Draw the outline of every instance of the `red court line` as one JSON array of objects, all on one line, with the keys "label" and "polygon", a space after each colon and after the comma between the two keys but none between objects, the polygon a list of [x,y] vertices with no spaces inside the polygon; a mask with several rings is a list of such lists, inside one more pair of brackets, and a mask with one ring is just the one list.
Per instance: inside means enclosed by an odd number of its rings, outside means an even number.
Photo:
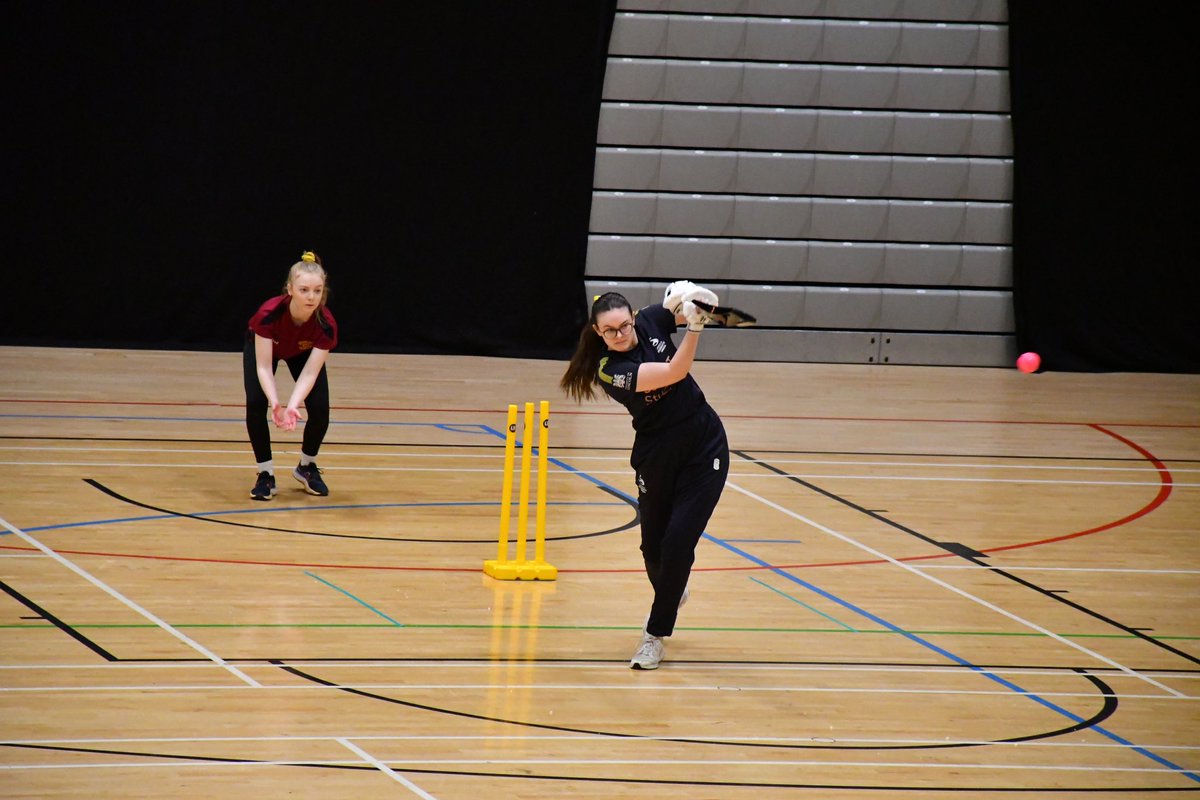
[{"label": "red court line", "polygon": [[[1139,453],[1154,466],[1159,476],[1160,486],[1156,496],[1148,503],[1132,513],[1114,521],[1080,531],[1028,542],[991,548],[983,548],[978,551],[987,554],[1028,548],[1077,538],[1113,529],[1127,524],[1147,515],[1163,504],[1171,494],[1174,483],[1172,475],[1162,461],[1138,444],[1097,424],[1090,424],[1089,426],[1116,439]],[[777,565],[776,568],[793,569],[816,567],[873,565],[891,563],[885,560],[860,560],[856,561],[807,564]],[[907,562],[957,557],[951,553],[938,553],[921,556],[915,556],[895,559],[901,562]],[[711,568],[712,572],[730,568]]]},{"label": "red court line", "polygon": [[[1158,492],[1151,501],[1132,513],[1114,521],[1068,534],[1000,547],[979,548],[979,553],[998,553],[1075,539],[1120,527],[1147,515],[1165,503],[1175,485],[1171,472],[1159,458],[1134,441],[1111,431],[1095,421],[1086,425],[1119,441],[1150,462],[1158,474]],[[327,570],[383,570],[421,572],[479,572],[482,568],[465,567],[384,566],[359,564],[294,564],[281,561],[252,561],[233,559],[207,559],[131,553],[102,553],[87,551],[55,551],[70,555],[95,555],[106,558],[126,558],[171,561],[191,561],[195,563],[264,566],[320,567]],[[766,566],[696,567],[696,572],[741,572],[755,570],[799,570],[831,566],[865,566],[890,563],[886,560],[871,559],[855,561],[830,561],[820,564],[777,564]],[[934,553],[927,555],[911,555],[897,561],[924,561],[957,557],[954,553]],[[641,572],[640,568],[627,570],[559,570],[559,572],[593,573],[608,572]],[[0,545],[1,551],[36,551],[31,547],[16,547]]]},{"label": "red court line", "polygon": [[[1139,509],[1117,520],[1080,531],[1013,545],[979,549],[984,553],[995,553],[1028,548],[1082,537],[1123,526],[1152,512],[1164,503],[1170,495],[1174,484],[1172,475],[1163,462],[1142,446],[1098,424],[1088,426],[1117,440],[1139,453],[1156,468],[1161,484],[1155,498]],[[423,567],[345,564],[301,563],[165,556],[70,550],[55,550],[61,554],[239,565],[301,567],[332,569],[356,569],[431,572],[481,572],[482,568]],[[695,572],[748,571],[772,569],[794,569],[841,566],[860,566],[890,564],[887,560],[874,559],[853,561],[761,566],[713,567],[696,567]],[[641,568],[625,569],[560,569],[559,573],[641,573]],[[951,553],[938,553],[900,558],[895,561],[908,562],[957,557]],[[33,551],[36,548],[0,545],[0,550]]]}]

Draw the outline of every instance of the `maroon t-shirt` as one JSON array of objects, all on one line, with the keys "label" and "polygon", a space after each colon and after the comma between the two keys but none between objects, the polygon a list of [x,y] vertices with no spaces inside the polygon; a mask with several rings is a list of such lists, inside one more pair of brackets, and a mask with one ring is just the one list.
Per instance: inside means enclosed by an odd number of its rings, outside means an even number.
[{"label": "maroon t-shirt", "polygon": [[273,343],[273,358],[285,360],[315,348],[329,351],[335,349],[337,342],[337,323],[328,308],[321,309],[321,321],[316,313],[302,325],[296,325],[287,309],[291,297],[285,294],[267,300],[249,321],[248,326],[250,333],[271,339]]}]

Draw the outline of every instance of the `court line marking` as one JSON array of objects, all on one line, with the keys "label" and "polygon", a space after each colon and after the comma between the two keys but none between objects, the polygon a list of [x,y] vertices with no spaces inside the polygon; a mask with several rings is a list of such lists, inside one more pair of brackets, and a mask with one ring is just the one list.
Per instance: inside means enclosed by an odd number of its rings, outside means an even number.
[{"label": "court line marking", "polygon": [[304,574],[309,576],[331,588],[332,588],[386,620],[397,627],[403,628],[405,625],[344,589],[309,571],[305,570]]},{"label": "court line marking", "polygon": [[[772,464],[797,464],[821,466],[886,466],[891,467],[977,469],[1049,471],[1144,472],[1147,468],[1144,461],[1128,466],[1101,466],[989,463],[962,463],[953,461],[954,456],[928,456],[945,460],[935,461],[878,461],[847,458],[839,460],[829,459],[772,459]],[[35,446],[0,445],[0,451],[59,452],[113,452],[191,454],[226,454],[245,455],[242,449],[95,447],[76,447],[48,444]],[[408,452],[378,452],[374,450],[339,450],[323,448],[322,453],[350,458],[409,459],[462,459],[495,460],[503,457],[502,453]],[[628,463],[627,456],[588,455],[572,453],[572,461],[596,461]],[[1200,472],[1200,468],[1188,468],[1174,467],[1172,473]],[[421,447],[434,445],[400,445],[399,446]],[[281,450],[285,454],[299,451]]]},{"label": "court line marking", "polygon": [[[1166,685],[1142,675],[1115,661],[1068,640],[1012,613],[897,560],[854,539],[753,493],[732,483],[726,485],[786,515],[810,525],[846,543],[870,553],[901,568],[1039,631],[1073,648],[1092,655],[1097,659],[1182,699],[1185,695]],[[751,561],[768,567],[775,573],[809,589],[883,626],[894,630],[917,644],[976,671],[984,677],[1006,687],[1063,716],[1076,722],[1084,722],[1082,718],[1068,710],[1024,689],[944,648],[913,634],[906,632],[884,619],[812,584],[780,567],[774,567],[747,552],[705,532],[704,536],[720,546]],[[1165,758],[1099,725],[1092,725],[1090,729],[1112,740],[1125,744],[1130,750],[1167,767],[1192,781],[1200,783],[1200,775]]]},{"label": "court line marking", "polygon": [[[598,740],[639,746],[646,741],[675,743],[680,739],[700,739],[725,742],[743,742],[881,745],[944,745],[948,743],[966,746],[998,746],[1016,749],[1035,747],[1067,749],[1125,749],[1124,745],[1110,742],[1074,742],[1039,740],[1015,742],[999,742],[992,740],[913,738],[881,738],[825,736],[794,737],[746,736],[714,736],[706,734],[640,735],[634,737],[604,733],[564,734],[513,734],[499,735],[441,734],[345,735],[357,741],[460,741],[469,742],[584,741],[589,742]],[[104,738],[0,740],[0,744],[29,745],[213,743],[238,742],[329,742],[333,736],[291,736],[165,737],[118,737]],[[1156,744],[1147,746],[1165,750],[1200,751],[1200,745]]]},{"label": "court line marking", "polygon": [[[1185,695],[1122,664],[986,600],[936,577],[925,573],[919,568],[899,560],[872,547],[763,497],[733,483],[726,483],[729,487],[779,512],[791,517],[890,564],[937,585],[996,613],[1076,650],[1094,659],[1150,684],[1181,699]],[[790,580],[799,581],[796,577],[784,572]],[[719,544],[722,540],[715,537],[709,537]],[[751,559],[757,561],[752,555],[744,554]]]},{"label": "court line marking", "polygon": [[[748,576],[750,580],[817,614],[849,631],[858,632],[853,627],[781,590],[766,583],[752,576]],[[746,541],[744,540],[725,540],[728,541]]]},{"label": "court line marking", "polygon": [[[937,770],[956,769],[1013,771],[1018,770],[1035,770],[1047,772],[1094,772],[1179,774],[1173,770],[1157,767],[1126,767],[1099,765],[992,764],[974,762],[942,762],[834,761],[798,759],[776,760],[659,759],[497,758],[473,759],[389,759],[382,761],[365,754],[368,764],[381,768],[424,798],[437,800],[386,766],[393,765],[401,771],[406,767],[414,769],[431,766],[472,766],[495,765],[520,766],[687,766],[762,767],[766,766],[864,768],[893,768]],[[213,768],[266,766],[327,765],[345,765],[347,760],[313,759],[294,760],[201,762],[185,760],[171,761],[103,762],[92,764],[0,764],[1,771],[40,769],[117,768],[138,767],[148,768],[189,766]],[[509,777],[530,777],[515,773]]]},{"label": "court line marking", "polygon": [[[1036,700],[1043,697],[1096,698],[1097,692],[1071,692],[1037,691],[1020,688],[1008,688],[1008,683],[1001,683],[1006,690],[886,687],[739,686],[728,682],[716,685],[608,684],[586,683],[503,683],[504,690],[553,691],[577,691],[600,690],[640,692],[726,693],[888,695],[1009,697],[1016,695]],[[390,683],[343,681],[333,686],[313,685],[271,685],[256,687],[215,684],[79,685],[12,687],[0,687],[0,694],[15,694],[109,692],[135,692],[140,693],[202,691],[245,691],[251,689],[267,691],[294,692],[329,690],[410,690],[433,691],[456,690],[491,691],[497,688],[496,683]],[[1173,698],[1160,694],[1121,693],[1120,698],[1185,703],[1199,701],[1200,697],[1182,696]]]},{"label": "court line marking", "polygon": [[[672,661],[673,671],[704,672],[708,671],[815,672],[912,673],[944,676],[975,675],[974,670],[969,671],[952,664],[931,665],[791,664],[701,664],[685,661]],[[336,668],[345,670],[370,669],[435,669],[442,671],[457,669],[494,671],[498,663],[491,660],[463,661],[352,661],[292,660],[287,663],[302,664],[306,667]],[[171,662],[136,662],[125,661],[100,664],[0,664],[0,670],[40,671],[60,669],[65,670],[205,670],[220,667],[208,661],[187,663]],[[523,659],[516,662],[522,667],[531,666],[546,670],[610,671],[614,662],[584,663],[566,663]],[[988,667],[989,671],[998,674],[1058,677],[1074,677],[1079,674],[1069,669],[1002,667]],[[1140,673],[1166,679],[1200,680],[1200,672],[1179,672],[1148,670]],[[1088,671],[1109,680],[1139,680],[1107,668],[1097,668]],[[262,660],[257,663],[243,663],[244,669],[267,669],[275,672],[279,666],[272,661]],[[1156,694],[1145,697],[1167,700],[1171,698]]]},{"label": "court line marking", "polygon": [[[1103,568],[1099,567],[1063,567],[1028,565],[1011,566],[1003,565],[1002,569],[1008,572],[1027,571],[1046,571],[1100,573],[1160,574],[1165,575],[1200,575],[1200,570],[1172,569]],[[920,568],[925,569],[976,570],[992,571],[997,565],[992,566],[972,564],[927,564]]]},{"label": "court line marking", "polygon": [[622,474],[624,474],[623,471]]},{"label": "court line marking", "polygon": [[[1177,575],[1183,576],[1200,575],[1200,570],[1084,567],[1063,567],[1032,565],[1005,566],[1003,570],[1011,572],[1034,571],[1162,575],[1166,576]],[[32,527],[31,531],[55,530],[104,524],[173,519],[178,515],[159,514],[141,517],[118,518]],[[408,506],[412,504],[373,504],[369,506],[312,506],[278,507],[260,510],[234,510],[219,512],[200,512],[193,515],[199,517],[249,513],[265,513],[279,511],[343,508]],[[930,564],[922,564],[922,569],[947,570],[974,570],[991,571],[994,567],[971,564]],[[13,553],[0,552],[0,559],[38,559],[46,557],[41,554]],[[572,503],[566,501],[558,502],[551,501],[548,505],[625,505],[614,502],[595,501]],[[767,542],[768,540],[755,539],[723,538],[729,542]],[[469,503],[446,503],[442,504],[422,504],[418,505],[473,505]],[[778,540],[773,543],[794,544],[800,540]],[[701,567],[696,572],[711,571]]]},{"label": "court line marking", "polygon": [[[1000,478],[945,476],[917,476],[793,473],[775,474],[731,471],[729,476],[744,479],[768,481],[795,478],[810,480],[910,481],[925,482],[1082,486],[1161,486],[1161,481],[1097,481],[1024,478]],[[247,464],[207,464],[168,462],[95,462],[73,461],[0,461],[0,466],[41,467],[74,467],[144,469],[199,469],[248,470]],[[333,472],[474,472],[493,473],[500,472],[504,468],[365,466],[338,465]],[[628,470],[588,470],[589,475],[628,475]],[[1200,488],[1200,483],[1171,482],[1172,488]]]},{"label": "court line marking", "polygon": [[17,527],[0,516],[0,525],[56,561],[61,565],[101,590],[216,664],[220,666],[252,688],[263,688],[261,684],[234,666],[226,662],[217,655],[124,595]]},{"label": "court line marking", "polygon": [[383,772],[424,800],[438,800],[434,796],[426,792],[414,783],[398,773],[360,747],[345,738],[337,737],[336,741],[377,769]]},{"label": "court line marking", "polygon": [[[1200,429],[1199,424],[1127,421],[1098,423],[1068,420],[1038,420],[888,417],[746,414],[724,414],[731,419],[758,420],[784,420],[830,422],[862,422],[1011,425],[1028,426],[1088,426],[1099,424],[1116,427]],[[100,400],[56,398],[0,398],[0,402],[66,405],[193,407],[206,407],[242,409],[245,405],[237,403]],[[495,415],[496,408],[434,408],[391,406],[368,406],[334,405],[332,409],[340,411],[377,411],[393,413],[462,413]],[[569,416],[598,416],[626,418],[624,412],[600,410],[573,410],[559,409],[555,414]],[[173,421],[176,417],[132,417],[154,421]],[[6,413],[0,417],[49,416]],[[232,418],[219,418],[219,421],[242,422],[242,417]],[[61,414],[52,416],[70,418],[78,415]],[[114,418],[101,415],[100,418]]]}]

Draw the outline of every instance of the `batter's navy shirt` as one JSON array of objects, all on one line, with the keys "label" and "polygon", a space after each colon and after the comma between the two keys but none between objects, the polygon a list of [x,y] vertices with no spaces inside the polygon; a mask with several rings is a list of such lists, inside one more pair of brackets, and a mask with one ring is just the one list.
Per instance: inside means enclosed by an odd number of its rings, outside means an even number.
[{"label": "batter's navy shirt", "polygon": [[688,419],[707,404],[704,395],[690,373],[676,383],[647,392],[638,392],[637,375],[639,366],[644,363],[668,363],[677,351],[669,335],[676,330],[675,316],[659,304],[641,309],[635,314],[634,322],[638,343],[626,353],[609,350],[599,363],[598,376],[604,392],[626,407],[631,414],[633,429],[640,433],[665,429]]}]

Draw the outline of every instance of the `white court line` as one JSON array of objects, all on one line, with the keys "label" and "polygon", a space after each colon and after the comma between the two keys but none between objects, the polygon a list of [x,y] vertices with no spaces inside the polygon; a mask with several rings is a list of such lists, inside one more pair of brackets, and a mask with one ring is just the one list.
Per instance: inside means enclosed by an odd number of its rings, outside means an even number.
[{"label": "white court line", "polygon": [[438,800],[433,796],[426,792],[414,783],[393,770],[358,746],[344,738],[337,738],[336,741],[350,750],[370,764],[391,777],[396,781],[400,783],[424,800]]},{"label": "white court line", "polygon": [[139,605],[28,534],[12,525],[6,519],[0,518],[0,525],[27,542],[68,569],[161,628],[211,661],[219,665],[252,687],[262,688],[261,684],[235,667],[229,664],[191,638],[187,636]]},{"label": "white court line", "polygon": [[[975,478],[951,476],[916,476],[790,473],[786,474],[745,473],[730,471],[732,477],[754,480],[775,480],[795,478],[813,480],[907,481],[1000,484],[1025,484],[1079,486],[1130,486],[1159,487],[1162,481],[1097,481],[1012,478]],[[245,470],[253,468],[243,464],[206,464],[163,462],[153,463],[54,461],[0,461],[0,466],[53,467],[144,468]],[[501,472],[503,468],[360,466],[339,465],[331,470],[335,472],[410,472],[493,473]],[[627,470],[589,470],[588,475],[629,475]],[[1172,488],[1199,488],[1200,483],[1171,482]]]},{"label": "white court line", "polygon": [[946,589],[1001,615],[1134,677],[1142,680],[1178,698],[1186,698],[1184,694],[1097,652],[1083,646],[966,591],[926,573],[919,569],[843,534],[732,483],[727,483],[731,488],[780,512],[889,563]]},{"label": "white court line", "polygon": [[[1061,464],[985,463],[956,462],[951,460],[952,456],[929,456],[944,459],[940,461],[882,461],[855,459],[773,459],[772,464],[794,464],[824,466],[876,466],[933,469],[937,468],[1048,471],[1111,472],[1152,472],[1157,470],[1144,459],[1127,466],[1094,466]],[[94,447],[0,445],[0,451],[45,452],[112,452],[190,454],[245,454],[243,449]],[[408,459],[461,459],[496,460],[502,457],[501,453],[419,452],[396,452],[369,450],[342,451],[323,447],[322,451],[325,455],[352,458]],[[595,461],[628,463],[628,455],[617,456],[587,455],[570,452],[571,461]],[[1172,467],[1171,473],[1200,473],[1200,468]],[[424,447],[433,445],[396,444],[395,447]],[[295,453],[299,451],[279,450],[283,454]]]},{"label": "white court line", "polygon": [[[365,691],[398,690],[429,691],[461,690],[490,691],[502,688],[506,691],[567,691],[584,692],[601,690],[616,692],[688,693],[743,694],[759,693],[778,694],[887,695],[1001,697],[1024,696],[1028,697],[1095,698],[1101,696],[1096,692],[1065,692],[1000,689],[992,690],[964,690],[940,688],[850,687],[779,687],[738,686],[728,683],[710,686],[645,684],[555,683],[500,684],[492,683],[444,683],[428,684],[406,683],[340,682],[331,686],[320,684],[292,685],[273,685],[257,687],[201,684],[91,685],[0,687],[0,694],[54,694],[102,692],[171,693],[231,691],[240,692],[253,688],[269,692],[328,692],[348,689]],[[1167,697],[1161,694],[1135,694],[1122,692],[1119,698],[1177,702],[1192,702],[1200,700],[1200,696],[1189,696],[1176,693],[1176,697]]]},{"label": "white court line", "polygon": [[[1142,574],[1175,575],[1200,575],[1200,570],[1146,569],[1124,568],[1063,567],[1057,567],[1026,565],[1014,566],[1002,565],[1003,570],[1007,572],[1026,571],[1047,571],[1097,573],[1119,573]],[[980,570],[990,570],[996,567],[986,565],[964,564],[924,564],[921,569]]]},{"label": "white court line", "polygon": [[[1059,741],[1044,740],[1003,741],[938,738],[878,738],[823,736],[718,736],[706,734],[634,735],[584,733],[580,734],[539,734],[483,735],[455,734],[432,735],[420,734],[404,735],[348,734],[342,737],[359,741],[400,742],[440,742],[449,741],[498,743],[520,742],[586,742],[603,741],[640,747],[644,742],[678,743],[680,739],[712,742],[832,745],[945,745],[1005,747],[1024,750],[1028,748],[1111,749],[1128,750],[1127,745],[1111,742]],[[115,737],[105,738],[0,740],[0,744],[29,745],[87,745],[213,743],[330,742],[336,736],[292,736],[168,737]],[[1144,748],[1156,750],[1200,751],[1200,745],[1146,744]]]},{"label": "white court line", "polygon": [[[659,767],[665,766],[786,767],[894,768],[944,770],[966,769],[975,770],[1033,770],[1057,772],[1165,773],[1179,775],[1179,770],[1159,767],[1128,767],[1085,765],[1005,764],[963,763],[836,761],[786,759],[782,760],[584,759],[563,758],[559,759],[503,759],[499,758],[465,759],[425,759],[376,761],[372,758],[368,763],[376,764],[424,798],[436,799],[385,766],[390,763],[400,770],[450,766],[514,766],[537,767],[568,766],[636,766]],[[191,766],[212,768],[268,766],[294,766],[298,764],[323,765],[345,765],[345,760],[299,760],[201,762],[184,760],[145,762],[106,762],[91,764],[0,764],[0,771],[40,769],[116,768],[142,767],[146,768]],[[514,773],[511,777],[528,777]]]},{"label": "white court line", "polygon": [[[974,675],[974,671],[952,664],[922,666],[833,664],[825,665],[799,664],[703,664],[672,662],[672,673],[738,672],[867,673],[908,673],[943,676]],[[359,662],[303,662],[292,666],[307,668],[336,668],[340,670],[371,669],[413,669],[425,671],[476,670],[494,671],[498,665],[507,669],[510,662],[489,661],[472,662],[437,662],[434,667],[428,662],[363,661]],[[98,664],[0,664],[0,670],[14,670],[36,672],[51,670],[177,670],[222,669],[221,665],[209,662],[189,663],[138,663],[119,662]],[[1200,680],[1200,672],[1176,672],[1168,670],[1146,670],[1133,677],[1109,668],[1097,667],[1088,671],[1109,680],[1124,679],[1140,680],[1140,675],[1179,680]],[[535,667],[540,670],[599,671],[609,672],[612,668],[611,663],[577,664],[554,662],[528,661],[521,659],[518,664],[522,667]],[[995,667],[987,669],[990,674],[1059,677],[1084,677],[1072,671],[1040,668]],[[242,667],[278,669],[278,664],[263,662]]]}]

